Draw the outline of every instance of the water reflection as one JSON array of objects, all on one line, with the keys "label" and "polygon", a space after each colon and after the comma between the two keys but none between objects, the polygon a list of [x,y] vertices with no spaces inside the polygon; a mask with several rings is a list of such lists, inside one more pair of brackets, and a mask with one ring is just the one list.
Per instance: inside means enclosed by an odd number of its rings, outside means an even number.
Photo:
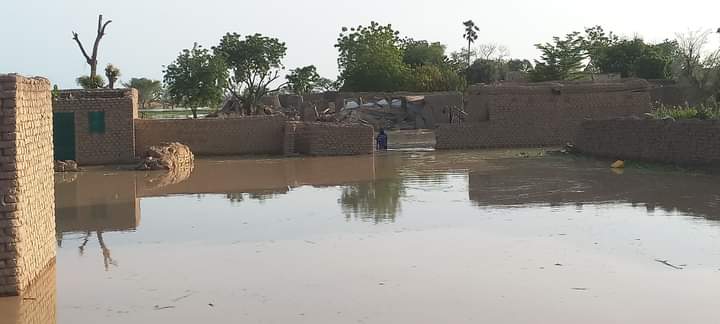
[{"label": "water reflection", "polygon": [[667,212],[678,211],[688,215],[699,216],[713,220],[720,220],[720,191],[718,185],[720,177],[699,171],[693,172],[683,172],[655,166],[656,169],[630,168],[619,172],[609,169],[606,163],[583,159],[561,158],[563,159],[521,160],[506,161],[503,168],[495,168],[491,171],[481,170],[471,171],[469,175],[469,198],[478,206],[488,207],[546,205],[555,206],[574,205],[581,209],[584,204],[610,204],[625,203],[644,208],[651,214],[658,207]]},{"label": "water reflection", "polygon": [[[523,305],[532,314],[512,322],[536,322],[535,313],[551,319],[569,312],[580,316],[560,319],[561,323],[609,321],[606,314],[652,314],[655,309],[671,309],[678,295],[698,307],[682,314],[698,314],[697,310],[709,310],[718,293],[702,287],[714,282],[720,260],[711,248],[717,245],[717,223],[685,217],[641,217],[657,209],[656,215],[674,215],[660,209],[719,220],[719,176],[713,175],[630,168],[620,175],[612,172],[606,162],[562,157],[521,159],[515,151],[393,153],[358,157],[276,159],[199,159],[191,176],[182,181],[148,181],[148,174],[97,169],[57,179],[57,230],[60,266],[60,321],[68,323],[97,323],[165,322],[171,323],[228,322],[244,317],[246,322],[312,322],[316,323],[391,322],[418,322],[466,321],[472,314],[476,322],[503,322],[512,311],[506,305]],[[660,259],[688,265],[683,271],[672,272],[654,260]],[[665,301],[658,297],[669,279],[675,293]],[[646,308],[632,313],[624,305],[636,306],[643,301]],[[19,303],[8,313],[0,307],[0,314],[21,314]],[[357,299],[336,298],[351,291]],[[608,305],[599,312],[593,312],[598,302]],[[473,315],[473,305],[486,305]],[[593,300],[577,297],[581,294],[593,295]],[[429,313],[417,314],[418,305]],[[351,256],[338,263],[338,255]],[[384,314],[376,311],[392,304]]]},{"label": "water reflection", "polygon": [[0,324],[56,324],[56,302],[57,298],[56,287],[56,265],[53,261],[34,281],[21,296],[13,297],[0,298]]},{"label": "water reflection", "polygon": [[399,178],[393,178],[389,179],[383,179],[370,182],[351,185],[343,187],[340,199],[340,203],[347,219],[357,218],[378,223],[394,221],[397,214],[401,209],[401,200],[405,194],[405,188],[404,181]]},{"label": "water reflection", "polygon": [[87,241],[96,240],[106,258],[106,266],[116,263],[103,240],[103,233],[133,231],[140,225],[141,215],[139,199],[175,195],[197,195],[198,199],[214,194],[223,195],[232,205],[250,201],[270,201],[291,193],[298,187],[338,187],[337,202],[346,218],[379,223],[394,222],[409,198],[408,191],[438,191],[449,185],[449,175],[466,177],[469,200],[478,207],[505,207],[545,204],[552,206],[615,203],[626,203],[644,207],[649,211],[659,208],[670,211],[675,210],[712,219],[719,219],[720,193],[716,188],[719,178],[713,175],[657,170],[628,169],[623,173],[612,172],[604,162],[584,159],[556,158],[520,159],[514,151],[392,153],[376,156],[253,160],[247,159],[222,160],[218,159],[198,160],[192,174],[183,181],[165,182],[160,187],[154,174],[97,170],[68,175],[58,175],[56,194],[57,234],[59,246],[68,237],[80,242],[80,251],[84,251]]}]

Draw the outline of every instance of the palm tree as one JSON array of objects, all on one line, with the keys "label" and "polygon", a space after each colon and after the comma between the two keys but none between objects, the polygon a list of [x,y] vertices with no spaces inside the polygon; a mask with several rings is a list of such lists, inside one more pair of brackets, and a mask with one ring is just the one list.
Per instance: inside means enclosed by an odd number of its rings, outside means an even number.
[{"label": "palm tree", "polygon": [[467,61],[467,65],[469,69],[471,62],[471,46],[478,38],[478,33],[479,29],[472,20],[469,20],[462,23],[465,27],[465,32],[463,36],[468,42]]}]

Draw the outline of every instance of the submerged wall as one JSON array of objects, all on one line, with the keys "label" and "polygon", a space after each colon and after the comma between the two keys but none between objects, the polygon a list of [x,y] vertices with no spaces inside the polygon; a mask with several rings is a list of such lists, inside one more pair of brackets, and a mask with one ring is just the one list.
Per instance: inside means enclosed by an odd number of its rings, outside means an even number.
[{"label": "submerged wall", "polygon": [[15,295],[22,294],[40,273],[52,263],[55,257],[55,229],[53,163],[53,126],[50,81],[42,78],[27,78],[15,75],[0,75],[0,168],[0,295]]},{"label": "submerged wall", "polygon": [[219,155],[279,154],[283,154],[283,147],[285,119],[281,116],[253,116],[249,117],[222,119],[171,119],[163,120],[141,119],[135,120],[135,136],[137,155],[143,154],[150,146],[160,144],[164,142],[178,142],[188,145],[194,154],[210,156]]},{"label": "submerged wall", "polygon": [[468,114],[462,124],[441,124],[436,131],[437,149],[462,149],[481,148],[561,145],[573,140],[582,122],[587,119],[607,118],[642,114],[650,110],[650,100],[647,81],[642,80],[629,80],[622,82],[597,83],[587,82],[493,85],[472,87],[468,92],[465,110]]},{"label": "submerged wall", "polygon": [[[116,164],[128,163],[134,161],[135,153],[135,134],[133,120],[138,117],[138,94],[136,89],[119,89],[115,90],[62,90],[53,101],[53,113],[74,113],[75,153],[74,160],[83,165]],[[95,123],[100,122],[102,126],[98,125],[90,126],[91,122]],[[60,132],[64,130],[56,130]]]},{"label": "submerged wall", "polygon": [[372,154],[374,151],[374,129],[370,126],[359,124],[344,124],[314,122],[310,123],[288,123],[286,127],[286,138],[288,142],[285,147],[285,155],[291,155],[294,153],[305,155],[321,156],[352,155]]},{"label": "submerged wall", "polygon": [[581,152],[596,156],[617,159],[672,163],[679,164],[720,164],[720,121],[681,120],[683,121],[630,119],[610,119],[608,120],[595,120],[583,122],[574,142],[577,147]]}]

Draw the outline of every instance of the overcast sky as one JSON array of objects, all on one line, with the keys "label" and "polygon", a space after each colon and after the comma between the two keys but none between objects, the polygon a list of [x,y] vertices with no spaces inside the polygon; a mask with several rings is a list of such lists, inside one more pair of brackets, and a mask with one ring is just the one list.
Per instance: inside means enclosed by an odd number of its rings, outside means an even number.
[{"label": "overcast sky", "polygon": [[[653,1],[621,0],[586,1],[570,0],[545,1],[529,0],[482,1],[454,0],[363,0],[351,1],[329,0],[138,0],[0,0],[0,73],[16,72],[26,75],[46,76],[62,87],[75,87],[74,78],[88,73],[89,69],[72,39],[71,31],[76,30],[89,48],[95,35],[97,13],[113,20],[101,45],[99,70],[110,62],[120,67],[125,81],[131,77],[147,77],[162,79],[162,66],[170,63],[181,49],[192,47],[194,41],[208,47],[214,45],[225,32],[236,32],[243,34],[260,33],[278,38],[287,43],[288,53],[284,63],[288,69],[312,64],[317,66],[321,75],[332,78],[337,75],[336,50],[333,46],[341,27],[368,23],[373,20],[383,23],[392,23],[404,36],[441,42],[453,51],[463,46],[461,21],[473,19],[481,29],[479,42],[491,42],[503,44],[508,48],[512,57],[534,59],[540,55],[532,44],[549,41],[551,37],[598,24],[621,35],[630,36],[638,35],[652,42],[672,38],[679,32],[720,27],[720,0]],[[712,35],[716,45],[720,35]]]}]

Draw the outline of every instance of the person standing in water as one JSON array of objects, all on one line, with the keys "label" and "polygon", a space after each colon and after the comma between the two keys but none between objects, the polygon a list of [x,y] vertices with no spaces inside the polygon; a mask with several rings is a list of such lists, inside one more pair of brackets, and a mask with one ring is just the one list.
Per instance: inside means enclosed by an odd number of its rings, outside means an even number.
[{"label": "person standing in water", "polygon": [[378,135],[377,134],[376,143],[376,149],[379,150],[387,150],[388,137],[384,129],[381,128]]}]

